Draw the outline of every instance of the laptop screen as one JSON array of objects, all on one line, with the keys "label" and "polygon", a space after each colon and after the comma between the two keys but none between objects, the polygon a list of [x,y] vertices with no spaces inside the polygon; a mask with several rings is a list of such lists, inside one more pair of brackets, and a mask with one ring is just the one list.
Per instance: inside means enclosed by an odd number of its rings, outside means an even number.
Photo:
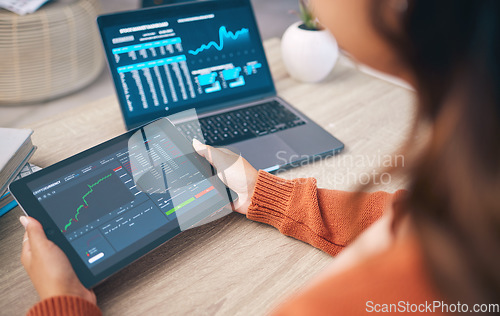
[{"label": "laptop screen", "polygon": [[227,102],[274,92],[274,87],[266,59],[258,29],[249,0],[219,0],[194,2],[180,5],[159,7],[137,11],[112,14],[99,17],[98,21],[108,61],[127,128],[133,128],[157,118],[192,108],[200,109]]}]

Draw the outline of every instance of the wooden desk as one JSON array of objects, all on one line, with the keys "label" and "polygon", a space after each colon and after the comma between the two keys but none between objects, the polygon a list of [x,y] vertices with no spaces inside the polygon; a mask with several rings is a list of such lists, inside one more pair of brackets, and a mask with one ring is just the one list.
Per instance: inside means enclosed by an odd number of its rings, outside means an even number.
[{"label": "wooden desk", "polygon": [[[225,218],[186,232],[115,275],[95,289],[99,305],[106,315],[174,314],[205,315],[263,315],[300,287],[335,259],[308,245],[283,235],[272,227],[250,221],[238,214],[231,214]],[[345,143],[347,147],[341,155],[282,173],[283,178],[316,176],[320,186],[333,189],[350,189],[366,178],[355,176],[373,172],[387,163],[388,155],[398,148],[411,122],[413,97],[412,93],[383,81],[367,76],[340,62],[327,80],[319,84],[300,84],[288,76],[281,61],[280,40],[274,39],[264,43],[279,94]],[[30,126],[34,130],[33,141],[39,148],[32,160],[35,164],[44,167],[122,133],[124,128],[116,99],[113,95]],[[22,315],[39,299],[19,260],[23,230],[17,219],[23,211],[17,208],[0,218],[0,271],[0,315]],[[402,180],[393,180],[376,188],[393,191],[404,186]]]}]

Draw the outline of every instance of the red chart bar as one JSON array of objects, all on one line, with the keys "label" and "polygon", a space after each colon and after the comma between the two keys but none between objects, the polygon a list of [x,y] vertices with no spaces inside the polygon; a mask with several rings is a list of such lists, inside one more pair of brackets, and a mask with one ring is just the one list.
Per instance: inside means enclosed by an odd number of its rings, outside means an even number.
[{"label": "red chart bar", "polygon": [[121,165],[120,167],[118,167],[112,170],[115,172],[118,171],[122,169]]},{"label": "red chart bar", "polygon": [[212,186],[195,195],[195,198],[199,198],[209,192],[213,190],[214,188],[214,186]]}]

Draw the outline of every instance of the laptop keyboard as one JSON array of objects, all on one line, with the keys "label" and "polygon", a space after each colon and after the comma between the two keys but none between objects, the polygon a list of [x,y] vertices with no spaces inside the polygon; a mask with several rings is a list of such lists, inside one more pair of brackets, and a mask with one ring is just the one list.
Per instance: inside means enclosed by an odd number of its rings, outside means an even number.
[{"label": "laptop keyboard", "polygon": [[231,111],[208,117],[204,117],[199,120],[201,129],[194,126],[194,124],[187,123],[176,125],[181,132],[188,138],[199,138],[202,134],[207,144],[211,145],[220,146],[270,134],[305,124],[304,121],[277,101],[271,101],[269,102]]}]

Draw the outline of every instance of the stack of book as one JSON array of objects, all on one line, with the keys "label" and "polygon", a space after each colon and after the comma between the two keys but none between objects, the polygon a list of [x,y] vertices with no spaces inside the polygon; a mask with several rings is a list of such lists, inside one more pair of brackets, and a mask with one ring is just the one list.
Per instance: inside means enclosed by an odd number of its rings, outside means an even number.
[{"label": "stack of book", "polygon": [[33,132],[32,130],[20,129],[0,128],[0,204],[0,215],[1,215],[15,206],[15,202],[7,191],[10,183],[17,178],[21,176],[21,171],[25,173],[27,172],[22,169],[27,168],[31,171],[32,169],[27,162],[36,150],[36,148],[32,143],[31,136]]},{"label": "stack of book", "polygon": [[[7,192],[1,196],[0,199],[0,216],[4,215],[6,213],[12,209],[17,206],[17,202],[14,199],[10,192]],[[18,179],[26,176],[35,172],[39,170],[41,170],[41,168],[35,165],[28,163],[22,168],[22,169],[18,176],[14,179],[14,181]]]}]

